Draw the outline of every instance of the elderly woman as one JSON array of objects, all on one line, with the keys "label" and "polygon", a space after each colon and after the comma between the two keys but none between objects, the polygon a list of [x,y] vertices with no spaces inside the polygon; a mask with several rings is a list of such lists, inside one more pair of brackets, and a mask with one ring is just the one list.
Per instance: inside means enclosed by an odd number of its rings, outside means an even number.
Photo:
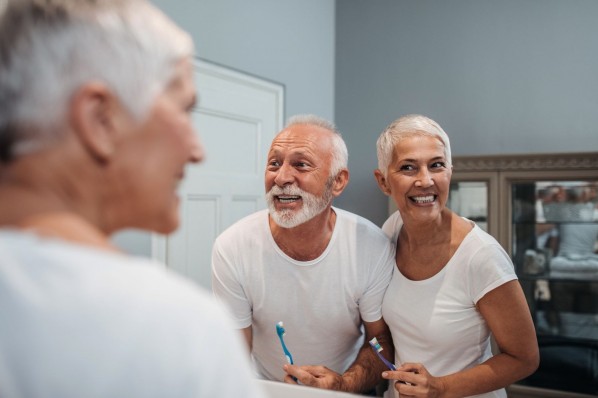
[{"label": "elderly woman", "polygon": [[[244,349],[221,310],[204,291],[149,261],[120,254],[108,239],[112,233],[128,226],[167,234],[178,226],[178,200],[175,192],[187,163],[200,161],[203,155],[189,116],[196,100],[192,63],[193,45],[189,36],[148,3],[136,0],[9,0],[0,12],[0,397],[258,397]],[[225,374],[235,374],[235,382],[222,383]]]},{"label": "elderly woman", "polygon": [[[383,302],[383,316],[391,330],[396,351],[395,356],[397,370],[384,372],[383,377],[397,382],[390,385],[389,395],[405,397],[462,397],[466,396],[507,397],[504,387],[532,373],[538,367],[539,357],[533,322],[522,290],[517,280],[511,260],[497,241],[469,220],[461,217],[446,207],[452,170],[450,143],[447,135],[436,122],[422,115],[408,115],[395,120],[380,136],[377,143],[379,167],[374,173],[381,190],[395,201],[398,209],[384,224],[383,229],[396,245],[396,269]],[[501,353],[493,356],[491,352],[491,334],[495,339]]]}]

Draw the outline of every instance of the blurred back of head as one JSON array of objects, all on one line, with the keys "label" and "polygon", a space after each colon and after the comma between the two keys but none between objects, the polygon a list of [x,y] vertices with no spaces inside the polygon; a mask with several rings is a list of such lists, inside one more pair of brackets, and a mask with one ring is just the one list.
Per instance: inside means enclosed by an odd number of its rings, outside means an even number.
[{"label": "blurred back of head", "polygon": [[89,82],[103,83],[111,89],[136,119],[142,120],[156,95],[166,86],[173,74],[176,61],[193,54],[192,39],[157,9],[144,0],[8,0],[0,10],[0,162],[5,162],[43,148],[60,136],[67,124],[67,111],[70,99],[79,87]]}]

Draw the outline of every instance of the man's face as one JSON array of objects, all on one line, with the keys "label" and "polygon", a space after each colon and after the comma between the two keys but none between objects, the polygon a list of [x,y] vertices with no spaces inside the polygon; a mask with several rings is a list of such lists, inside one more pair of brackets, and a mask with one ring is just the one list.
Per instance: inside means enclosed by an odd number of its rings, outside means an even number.
[{"label": "man's face", "polygon": [[268,203],[270,214],[276,223],[285,228],[291,228],[310,220],[331,205],[333,197],[332,188],[334,181],[330,176],[330,171],[332,159],[332,133],[327,130],[317,126],[302,124],[296,124],[282,131],[274,140],[270,148],[265,176],[266,198]]},{"label": "man's face", "polygon": [[124,216],[129,226],[147,229],[161,233],[170,233],[179,226],[179,199],[176,193],[178,185],[183,178],[185,165],[190,162],[196,163],[203,159],[203,149],[192,125],[191,112],[197,102],[193,79],[193,68],[191,60],[184,60],[177,65],[175,76],[163,92],[156,97],[146,118],[140,123],[133,124],[133,128],[123,136],[120,146],[119,162],[114,167],[119,169],[115,171],[120,174],[128,208]]}]

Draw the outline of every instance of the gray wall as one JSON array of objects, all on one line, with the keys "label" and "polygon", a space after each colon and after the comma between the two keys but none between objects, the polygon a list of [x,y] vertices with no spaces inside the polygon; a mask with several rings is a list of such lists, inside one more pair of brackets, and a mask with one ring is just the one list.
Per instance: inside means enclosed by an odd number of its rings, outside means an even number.
[{"label": "gray wall", "polygon": [[298,113],[316,113],[333,120],[334,113],[335,0],[161,0],[152,1],[182,27],[193,35],[198,55],[204,59],[281,83],[285,86],[286,116]]},{"label": "gray wall", "polygon": [[351,183],[336,204],[381,224],[387,215],[387,199],[377,188],[371,172],[376,168],[375,140],[384,127],[397,117],[407,113],[422,113],[438,121],[451,138],[453,155],[598,151],[598,2],[594,0],[416,0],[342,0],[337,2],[336,19],[336,121],[348,144],[350,156]]},{"label": "gray wall", "polygon": [[[351,182],[335,205],[362,215],[380,225],[387,216],[387,199],[377,188],[371,172],[376,168],[375,140],[383,128],[398,116],[408,113],[423,113],[437,120],[450,135],[454,155],[594,151],[598,150],[598,2],[594,0],[338,0],[291,0],[159,0],[154,3],[193,35],[199,55],[205,59],[285,84],[286,115],[309,112],[335,120],[346,139],[350,155]],[[150,254],[149,237],[145,234],[124,234],[116,238],[129,252]]]},{"label": "gray wall", "polygon": [[[285,116],[299,113],[314,113],[333,120],[335,110],[334,100],[335,34],[335,0],[159,0],[151,1],[184,29],[191,33],[194,39],[198,56],[203,59],[280,83],[285,86]],[[128,231],[115,236],[114,242],[130,254],[151,255],[151,242],[148,233]]]}]

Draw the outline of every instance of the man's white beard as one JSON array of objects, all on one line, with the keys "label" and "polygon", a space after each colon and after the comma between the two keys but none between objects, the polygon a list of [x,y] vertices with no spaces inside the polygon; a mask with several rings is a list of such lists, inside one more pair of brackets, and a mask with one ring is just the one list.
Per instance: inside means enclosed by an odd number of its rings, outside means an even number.
[{"label": "man's white beard", "polygon": [[[284,228],[293,228],[310,220],[321,213],[326,209],[333,199],[332,190],[332,185],[335,178],[331,178],[327,181],[324,193],[319,197],[305,191],[294,185],[282,188],[274,185],[266,195],[266,199],[268,206],[270,215],[276,224]],[[299,210],[293,210],[289,209],[277,210],[275,206],[276,196],[285,195],[300,196],[303,203]]]}]

